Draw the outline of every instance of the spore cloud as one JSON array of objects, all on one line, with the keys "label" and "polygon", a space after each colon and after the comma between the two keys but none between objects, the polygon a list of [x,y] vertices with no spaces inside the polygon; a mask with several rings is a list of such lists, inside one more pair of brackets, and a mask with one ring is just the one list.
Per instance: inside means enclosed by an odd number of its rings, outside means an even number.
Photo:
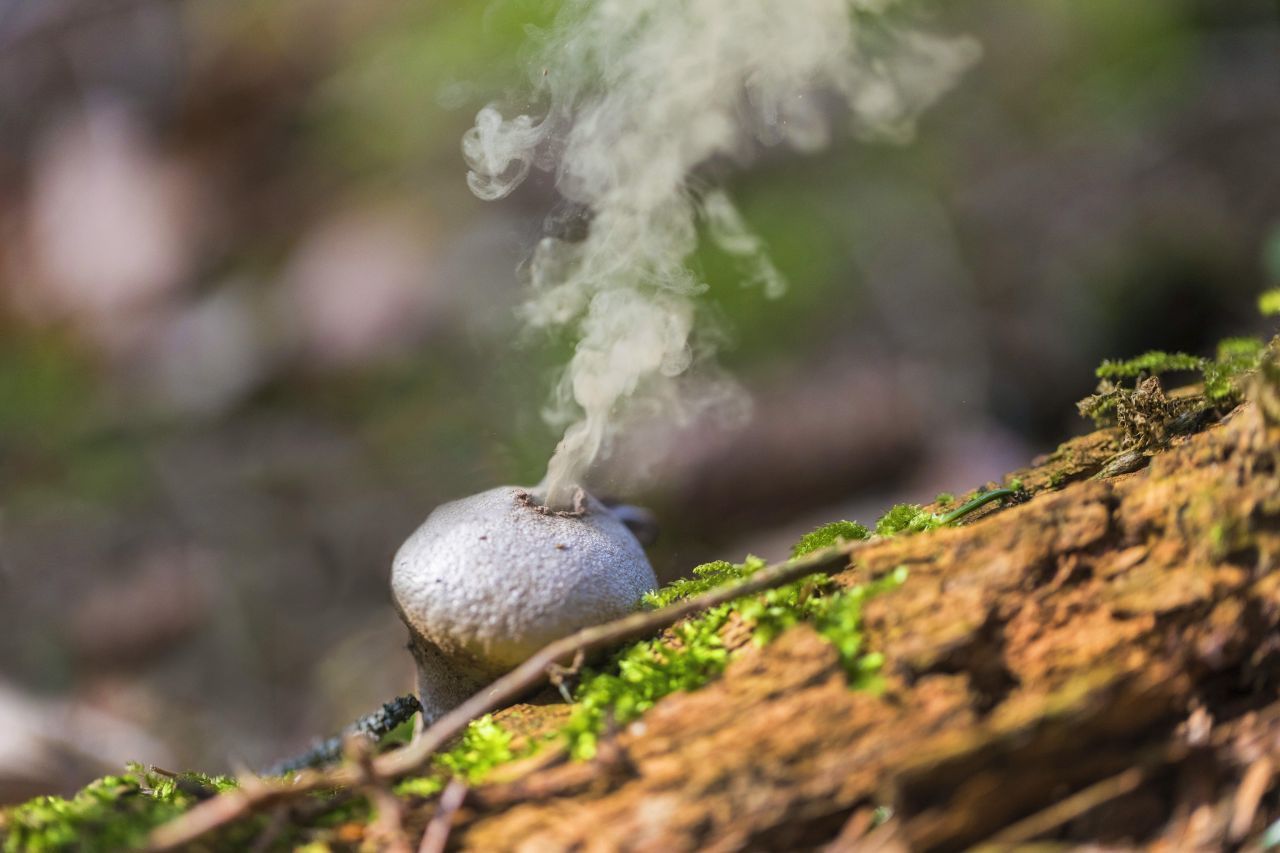
[{"label": "spore cloud", "polygon": [[906,140],[918,115],[952,84],[980,53],[972,39],[941,35],[909,22],[904,0],[566,0],[552,28],[534,35],[529,73],[534,113],[508,115],[496,104],[482,109],[463,141],[470,189],[483,200],[501,199],[536,169],[550,172],[567,206],[581,212],[587,228],[563,229],[540,240],[527,263],[532,293],[522,308],[523,320],[533,328],[569,330],[577,346],[556,387],[548,415],[565,428],[539,492],[552,507],[566,507],[587,471],[637,402],[674,399],[672,382],[714,349],[699,327],[695,299],[707,287],[685,264],[702,234],[739,260],[744,284],[759,286],[763,297],[775,298],[786,290],[783,278],[725,193],[696,178],[700,168],[716,160],[744,161],[763,146],[783,145],[808,153],[828,144],[834,117],[860,138]]}]

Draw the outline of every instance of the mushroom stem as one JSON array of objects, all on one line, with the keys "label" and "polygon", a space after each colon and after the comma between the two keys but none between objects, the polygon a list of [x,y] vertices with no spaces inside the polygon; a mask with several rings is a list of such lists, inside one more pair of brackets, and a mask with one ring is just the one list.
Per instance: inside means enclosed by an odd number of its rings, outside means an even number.
[{"label": "mushroom stem", "polygon": [[496,671],[484,669],[478,662],[463,663],[457,655],[452,657],[442,652],[434,643],[411,633],[409,648],[417,665],[418,675],[418,694],[423,722],[429,725],[458,705],[487,686],[502,673],[500,669]]}]

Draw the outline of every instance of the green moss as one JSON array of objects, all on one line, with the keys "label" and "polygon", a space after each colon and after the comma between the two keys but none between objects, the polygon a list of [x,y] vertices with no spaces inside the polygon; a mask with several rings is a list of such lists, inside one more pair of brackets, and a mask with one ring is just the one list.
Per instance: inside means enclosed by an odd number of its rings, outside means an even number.
[{"label": "green moss", "polygon": [[540,742],[532,740],[517,749],[514,736],[488,714],[471,722],[456,745],[434,758],[435,771],[426,775],[402,780],[395,788],[396,794],[428,798],[440,792],[451,777],[458,777],[473,785],[482,782],[489,773],[497,767],[532,754],[540,747]]},{"label": "green moss", "polygon": [[[765,644],[796,624],[808,622],[835,647],[854,687],[864,689],[877,689],[883,656],[864,652],[860,626],[862,605],[869,597],[905,582],[906,572],[902,567],[884,579],[849,589],[839,589],[828,575],[817,573],[792,583],[716,607],[673,627],[674,637],[643,640],[619,650],[602,670],[585,672],[575,693],[572,715],[561,733],[575,758],[594,756],[599,738],[608,727],[627,724],[672,692],[695,690],[722,673],[731,658],[720,632],[733,617],[750,625],[754,643]],[[766,562],[750,555],[741,565],[715,561],[695,568],[693,578],[678,580],[644,597],[650,607],[666,606],[756,573]],[[869,538],[865,526],[844,520],[820,527],[801,539],[792,550],[798,557],[842,540]]]},{"label": "green moss", "polygon": [[692,570],[693,577],[675,580],[658,590],[644,594],[642,602],[650,608],[659,609],[680,600],[690,598],[718,587],[728,582],[743,579],[766,565],[765,561],[757,557],[749,555],[742,564],[733,564],[726,561],[716,561],[699,565]]},{"label": "green moss", "polygon": [[1251,362],[1256,360],[1264,348],[1265,344],[1259,337],[1232,337],[1221,340],[1217,346],[1217,358],[1219,362],[1229,362],[1235,360],[1246,360]]},{"label": "green moss", "polygon": [[993,501],[1017,498],[1019,493],[1025,491],[1021,479],[1013,478],[1007,487],[984,492],[979,492],[960,506],[944,514],[929,513],[917,504],[900,504],[893,507],[876,522],[876,534],[887,537],[902,534],[909,535],[953,524],[972,512]]},{"label": "green moss", "polygon": [[955,502],[954,494],[947,492],[940,492],[935,498],[935,503],[941,507],[949,506]]},{"label": "green moss", "polygon": [[[126,773],[102,778],[90,784],[69,799],[58,797],[40,797],[0,813],[0,835],[5,853],[24,851],[111,851],[136,848],[143,845],[150,830],[185,811],[198,801],[236,786],[233,779],[188,773],[172,777],[131,764]],[[226,844],[234,846],[241,832],[248,841],[257,828],[243,825],[236,828],[237,837],[219,836]]]},{"label": "green moss", "polygon": [[863,603],[877,593],[903,584],[907,572],[901,568],[884,579],[849,589],[837,589],[830,576],[819,574],[718,607],[675,627],[673,641],[660,638],[640,641],[618,652],[603,670],[585,674],[575,694],[573,712],[562,733],[574,758],[588,758],[594,755],[600,735],[610,727],[629,723],[670,693],[695,690],[722,673],[731,656],[720,633],[734,616],[751,626],[753,642],[764,645],[792,626],[806,621],[834,646],[849,676],[851,687],[878,690],[883,656],[865,652],[860,626]]},{"label": "green moss", "polygon": [[574,758],[589,758],[595,754],[598,737],[611,725],[621,725],[633,720],[666,695],[681,690],[695,690],[722,672],[729,656],[719,632],[731,614],[732,605],[725,604],[674,627],[675,643],[667,643],[661,638],[639,641],[617,652],[604,670],[585,673],[575,693],[572,713],[562,733]]},{"label": "green moss", "polygon": [[[373,816],[374,810],[367,797],[342,798],[331,803],[330,807],[311,821],[312,827],[322,829],[337,827],[348,823],[366,824]],[[328,799],[330,795],[322,794],[312,794],[310,802],[321,806],[320,800]]]},{"label": "green moss", "polygon": [[863,525],[849,521],[837,521],[822,526],[802,537],[792,549],[792,558],[799,557],[836,544],[842,541],[863,540],[869,538],[870,532]]},{"label": "green moss", "polygon": [[1081,416],[1091,419],[1095,425],[1099,429],[1114,425],[1114,413],[1122,394],[1133,392],[1117,385],[1110,380],[1104,378],[1099,383],[1094,393],[1077,402],[1077,408]]},{"label": "green moss", "polygon": [[[1119,423],[1124,428],[1126,416],[1132,423],[1142,423],[1145,435],[1135,436],[1126,428],[1125,440],[1128,445],[1162,444],[1166,423],[1190,411],[1191,402],[1184,398],[1169,401],[1161,394],[1154,396],[1144,380],[1165,372],[1197,370],[1202,376],[1204,402],[1220,407],[1234,405],[1242,398],[1243,380],[1257,369],[1266,346],[1261,339],[1250,337],[1232,337],[1219,342],[1215,358],[1207,359],[1181,353],[1149,352],[1128,361],[1106,361],[1095,371],[1101,380],[1095,393],[1077,403],[1081,414],[1092,419],[1099,428]],[[1136,378],[1135,388],[1128,388],[1114,380]]]},{"label": "green moss", "polygon": [[1275,288],[1266,291],[1259,296],[1258,301],[1258,308],[1261,314],[1265,316],[1271,316],[1280,315],[1280,288]]},{"label": "green moss", "polygon": [[425,799],[429,799],[442,791],[445,785],[445,778],[439,775],[426,776],[405,778],[394,787],[394,793],[401,796],[415,796]]},{"label": "green moss", "polygon": [[1220,560],[1225,558],[1227,554],[1227,531],[1226,526],[1221,520],[1213,524],[1209,532],[1209,540],[1211,549],[1214,559]]},{"label": "green moss", "polygon": [[861,626],[864,603],[877,595],[898,588],[909,578],[906,566],[899,566],[890,574],[873,582],[813,598],[809,607],[809,618],[820,635],[834,646],[849,677],[851,688],[879,692],[884,688],[881,672],[885,659],[883,653],[876,651],[866,651]]},{"label": "green moss", "polygon": [[941,518],[924,510],[921,506],[914,504],[897,504],[877,520],[875,531],[879,536],[892,536],[904,533],[911,534],[935,528],[941,524]]},{"label": "green moss", "polygon": [[[0,849],[7,853],[34,851],[112,851],[141,848],[151,830],[184,812],[200,800],[234,787],[234,779],[189,773],[171,777],[132,765],[125,775],[104,777],[87,786],[71,798],[40,797],[0,813]],[[479,783],[496,767],[533,753],[542,743],[534,739],[517,747],[514,736],[488,715],[473,721],[455,746],[436,757],[432,773],[402,781],[394,790],[402,796],[430,797],[442,790],[450,777],[458,776],[472,784]],[[351,822],[367,822],[372,810],[363,797],[343,801],[314,819],[313,827],[330,827]],[[217,837],[217,849],[239,849],[251,842],[261,829],[259,818],[235,824]]]},{"label": "green moss", "polygon": [[1105,360],[1095,371],[1097,377],[1103,379],[1134,378],[1143,375],[1156,375],[1169,372],[1190,371],[1201,370],[1206,359],[1184,353],[1172,353],[1161,351],[1150,351],[1136,357],[1121,361]]},{"label": "green moss", "polygon": [[436,759],[436,764],[453,775],[458,776],[473,784],[480,781],[494,768],[515,759],[519,754],[513,747],[513,736],[492,719],[492,715],[484,715],[470,724],[458,745]]},{"label": "green moss", "polygon": [[1204,379],[1204,392],[1207,399],[1216,403],[1238,400],[1242,392],[1241,379],[1256,368],[1265,346],[1261,339],[1249,337],[1236,337],[1223,340],[1218,344],[1216,360],[1205,364],[1202,370]]}]

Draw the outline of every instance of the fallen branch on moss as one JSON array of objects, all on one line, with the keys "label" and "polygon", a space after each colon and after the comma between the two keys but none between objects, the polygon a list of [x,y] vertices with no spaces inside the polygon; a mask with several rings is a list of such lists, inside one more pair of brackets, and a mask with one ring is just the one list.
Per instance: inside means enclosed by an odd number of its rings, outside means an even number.
[{"label": "fallen branch on moss", "polygon": [[419,849],[419,853],[442,853],[446,850],[453,822],[466,797],[468,790],[467,784],[461,779],[454,777],[441,795],[439,807],[426,828]]},{"label": "fallen branch on moss", "polygon": [[407,746],[376,758],[365,772],[350,764],[324,771],[306,770],[287,780],[268,781],[254,776],[241,786],[194,806],[190,811],[157,828],[150,837],[150,849],[157,851],[176,849],[273,804],[314,792],[398,779],[421,769],[444,745],[463,732],[472,720],[509,704],[546,682],[553,667],[567,665],[578,655],[587,655],[656,633],[692,615],[738,599],[784,585],[812,574],[832,574],[848,567],[852,553],[861,542],[820,550],[804,557],[765,567],[741,582],[716,589],[656,611],[639,612],[605,624],[587,628],[551,644],[440,719]]}]

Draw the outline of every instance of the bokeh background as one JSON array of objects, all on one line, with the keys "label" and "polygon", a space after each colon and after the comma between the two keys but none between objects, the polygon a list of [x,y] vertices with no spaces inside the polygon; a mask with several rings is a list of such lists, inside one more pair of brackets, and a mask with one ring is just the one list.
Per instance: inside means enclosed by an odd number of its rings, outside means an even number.
[{"label": "bokeh background", "polygon": [[[0,0],[0,801],[72,788],[127,759],[214,770],[269,763],[409,688],[411,666],[386,587],[391,554],[436,503],[502,483],[537,481],[556,438],[538,414],[568,342],[528,338],[515,322],[520,264],[556,201],[549,180],[533,179],[506,201],[482,204],[467,193],[458,142],[480,105],[521,91],[524,32],[555,14],[552,0]],[[792,287],[775,303],[737,284],[732,263],[708,249],[693,259],[711,286],[704,308],[723,331],[722,363],[752,394],[755,414],[736,430],[648,421],[596,473],[600,489],[656,509],[665,533],[652,558],[668,579],[709,558],[778,557],[801,531],[840,517],[871,521],[889,503],[975,487],[1086,428],[1073,412],[1099,359],[1158,347],[1207,352],[1220,336],[1259,331],[1254,296],[1280,274],[1280,11],[1272,0],[960,0],[938,6],[939,26],[979,38],[985,59],[925,117],[915,142],[898,148],[843,142],[812,158],[772,149],[723,178]]]}]

